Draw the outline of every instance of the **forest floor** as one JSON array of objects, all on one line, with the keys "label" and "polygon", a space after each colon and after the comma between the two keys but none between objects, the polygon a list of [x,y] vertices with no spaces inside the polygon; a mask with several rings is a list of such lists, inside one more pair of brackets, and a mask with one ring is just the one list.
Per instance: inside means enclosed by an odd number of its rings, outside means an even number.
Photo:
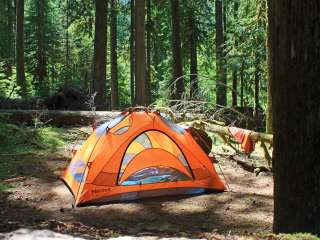
[{"label": "forest floor", "polygon": [[[206,194],[194,196],[181,196],[146,199],[132,202],[120,203],[78,208],[72,208],[73,197],[68,190],[58,178],[70,159],[66,152],[70,145],[66,147],[61,145],[50,152],[43,153],[21,155],[16,173],[3,179],[6,185],[0,184],[0,225],[0,232],[8,232],[20,228],[50,229],[57,232],[70,233],[87,238],[106,237],[127,235],[134,236],[187,237],[201,238],[222,239],[226,236],[254,236],[264,233],[270,233],[273,219],[273,198],[272,194],[273,184],[272,176],[268,173],[262,173],[258,176],[246,171],[223,155],[217,157],[231,190],[217,194]],[[66,137],[70,143],[77,137],[89,129],[72,128],[58,134]],[[220,168],[216,166],[217,171],[223,180]],[[3,159],[8,158],[4,154]]]}]

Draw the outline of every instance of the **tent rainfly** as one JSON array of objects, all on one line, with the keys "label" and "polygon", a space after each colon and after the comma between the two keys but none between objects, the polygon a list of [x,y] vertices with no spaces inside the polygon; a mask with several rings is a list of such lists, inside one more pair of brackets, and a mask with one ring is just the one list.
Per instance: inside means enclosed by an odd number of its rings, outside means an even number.
[{"label": "tent rainfly", "polygon": [[91,204],[97,204],[114,201],[126,201],[140,198],[184,194],[198,194],[208,191],[225,191],[225,186],[218,176],[210,159],[194,139],[187,128],[174,124],[158,112],[151,112],[146,109],[129,109],[111,121],[104,124],[97,128],[76,153],[61,178],[73,195],[75,200],[75,206],[81,206]]}]

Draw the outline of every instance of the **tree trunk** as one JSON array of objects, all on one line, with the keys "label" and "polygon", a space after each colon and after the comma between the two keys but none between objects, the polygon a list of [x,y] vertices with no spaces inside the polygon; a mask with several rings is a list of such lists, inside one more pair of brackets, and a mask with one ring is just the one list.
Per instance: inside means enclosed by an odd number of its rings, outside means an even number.
[{"label": "tree trunk", "polygon": [[[238,72],[236,68],[234,68],[232,74],[232,106],[236,107],[238,103],[237,99],[238,95],[237,89],[238,87]],[[240,2],[236,1],[234,3],[234,18],[235,24],[237,24],[238,18],[239,3]],[[238,40],[236,34],[234,34],[234,46],[237,51],[238,45]]]},{"label": "tree trunk", "polygon": [[268,9],[269,33],[270,46],[272,55],[270,59],[273,115],[274,145],[274,159],[273,163],[274,175],[274,232],[306,232],[320,234],[320,183],[319,179],[320,171],[320,140],[319,136],[320,130],[319,112],[320,98],[320,85],[319,81],[320,69],[320,20],[319,16],[320,6],[317,1],[285,0],[270,0]]},{"label": "tree trunk", "polygon": [[[4,27],[6,23],[6,10],[3,6],[1,9],[0,7],[0,34],[3,35],[4,31],[5,33]],[[0,44],[0,54],[1,56],[5,56],[6,54],[5,48],[6,46],[5,47],[6,43],[5,45],[6,40],[3,36],[2,38],[2,44]]]},{"label": "tree trunk", "polygon": [[135,105],[135,45],[135,36],[134,32],[135,26],[135,17],[134,19],[135,11],[135,0],[131,0],[130,3],[131,20],[130,27],[130,86],[131,104],[132,106]]},{"label": "tree trunk", "polygon": [[242,63],[240,71],[240,104],[243,109],[244,106],[244,68],[243,63]]},{"label": "tree trunk", "polygon": [[152,12],[151,5],[151,0],[147,0],[147,44],[146,61],[147,65],[146,80],[146,91],[147,95],[146,96],[147,100],[147,104],[149,105],[151,101],[151,10]]},{"label": "tree trunk", "polygon": [[253,116],[256,117],[257,117],[259,110],[260,106],[259,105],[259,100],[260,82],[260,71],[261,73],[260,64],[260,60],[259,53],[256,53],[255,60],[255,65],[254,82],[254,107]]},{"label": "tree trunk", "polygon": [[[266,133],[273,133],[272,124],[272,103],[271,88],[272,88],[270,80],[268,76],[268,91],[267,102],[266,119]],[[269,64],[268,66],[270,66]]]},{"label": "tree trunk", "polygon": [[46,34],[45,23],[47,22],[48,14],[48,1],[36,1],[36,11],[37,15],[36,24],[37,24],[35,33],[36,37],[36,54],[35,59],[36,57],[35,76],[36,88],[40,96],[48,96],[50,90],[48,85],[48,59],[46,41],[45,42]]},{"label": "tree trunk", "polygon": [[106,57],[107,35],[106,31],[107,25],[106,27],[107,17],[107,0],[95,0],[95,7],[96,11],[95,20],[95,30],[94,47],[93,70],[93,91],[97,93],[95,99],[95,103],[98,110],[105,109],[106,107]]},{"label": "tree trunk", "polygon": [[223,64],[224,70],[224,80],[226,83],[225,89],[226,93],[226,106],[227,104],[227,90],[228,90],[227,86],[228,78],[227,80],[228,74],[227,62],[226,53],[226,48],[225,44],[227,43],[228,39],[228,35],[227,30],[228,32],[227,23],[228,25],[227,12],[227,5],[228,1],[226,0],[221,0],[223,5],[223,37],[224,41],[223,46],[223,58],[224,66]]},{"label": "tree trunk", "polygon": [[195,19],[194,7],[192,3],[190,2],[188,7],[189,9],[188,15],[189,35],[189,44],[190,50],[189,48],[190,54],[190,99],[194,99],[197,97],[198,91],[198,82],[197,55],[197,29]]},{"label": "tree trunk", "polygon": [[12,2],[11,0],[3,0],[0,4],[0,31],[1,39],[0,50],[0,54],[3,65],[3,74],[4,72],[6,78],[8,78],[12,76],[12,67],[14,60],[14,49],[13,45],[14,41],[14,31],[13,33],[14,25],[14,19],[13,17],[14,13],[13,9]]},{"label": "tree trunk", "polygon": [[[14,14],[14,10],[12,4],[13,1],[9,0],[6,2],[8,3],[7,14],[8,19],[7,23],[8,35],[8,56],[10,59],[10,65],[13,64],[14,60],[15,53],[14,50]],[[10,73],[11,71],[11,65],[10,67]]]},{"label": "tree trunk", "polygon": [[[156,93],[156,97],[159,93],[158,92],[160,88],[160,82],[162,77],[160,65],[161,61],[161,49],[159,45],[160,29],[161,18],[160,18],[159,14],[155,14],[155,15],[152,20],[152,44],[153,50],[152,55],[152,59],[154,68],[154,72],[155,76],[154,75],[155,80],[153,83],[152,88]],[[160,1],[155,1],[154,4],[154,9],[158,12],[162,5],[158,2]]]},{"label": "tree trunk", "polygon": [[226,106],[227,101],[226,86],[226,73],[224,55],[224,44],[223,23],[223,11],[222,0],[215,0],[215,7],[216,15],[215,13],[216,25],[215,23],[216,29],[216,67],[217,71],[216,90],[216,104],[219,106]]},{"label": "tree trunk", "polygon": [[65,42],[66,56],[65,62],[66,60],[65,71],[64,82],[64,86],[68,86],[69,85],[70,75],[71,77],[70,70],[70,51],[69,38],[69,34],[68,30],[69,26],[69,0],[66,0],[66,9],[65,15],[66,13],[65,26]]},{"label": "tree trunk", "polygon": [[174,99],[182,99],[184,88],[183,69],[182,65],[181,50],[180,28],[179,6],[179,0],[170,0],[171,6],[172,29],[172,43],[173,65],[173,81],[171,84],[171,98]]},{"label": "tree trunk", "polygon": [[[267,37],[266,41],[267,51],[267,63],[268,67],[267,74],[267,82],[268,86],[267,93],[268,91],[267,100],[266,120],[266,133],[273,133],[272,126],[272,98],[271,91],[272,85],[271,87],[272,69],[272,52],[270,44],[271,44],[271,38],[270,25],[268,20],[267,25]],[[269,5],[269,1],[267,1],[267,8],[268,10]],[[269,10],[266,11],[270,12],[269,11]]]},{"label": "tree trunk", "polygon": [[136,82],[135,91],[135,105],[147,106],[147,102],[146,81],[146,71],[145,36],[145,0],[135,0],[135,78]]},{"label": "tree trunk", "polygon": [[118,74],[117,53],[117,0],[111,0],[111,26],[110,30],[111,36],[111,41],[110,45],[111,49],[111,109],[117,109],[119,106],[118,85]]},{"label": "tree trunk", "polygon": [[232,106],[235,107],[236,107],[238,103],[237,99],[238,95],[237,91],[238,85],[238,71],[234,69],[232,73]]},{"label": "tree trunk", "polygon": [[16,5],[16,65],[17,83],[18,85],[21,89],[21,96],[26,96],[26,82],[25,78],[24,57],[24,0],[17,0]]}]

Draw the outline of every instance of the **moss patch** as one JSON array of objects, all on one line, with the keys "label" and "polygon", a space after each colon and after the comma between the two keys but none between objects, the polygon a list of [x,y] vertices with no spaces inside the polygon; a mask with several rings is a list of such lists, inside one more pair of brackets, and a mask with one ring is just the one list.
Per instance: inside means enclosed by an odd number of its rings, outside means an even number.
[{"label": "moss patch", "polygon": [[[24,126],[19,126],[0,121],[0,181],[12,177],[19,175],[33,175],[34,172],[46,171],[46,165],[44,160],[48,158],[50,154],[56,154],[59,148],[60,148],[66,144],[66,137],[65,139],[66,132],[64,129],[52,127],[45,127],[37,129]],[[6,185],[2,184],[0,187],[0,191],[6,190]]]},{"label": "moss patch", "polygon": [[12,186],[8,184],[4,183],[0,183],[0,192],[2,192],[7,190],[11,188]]}]

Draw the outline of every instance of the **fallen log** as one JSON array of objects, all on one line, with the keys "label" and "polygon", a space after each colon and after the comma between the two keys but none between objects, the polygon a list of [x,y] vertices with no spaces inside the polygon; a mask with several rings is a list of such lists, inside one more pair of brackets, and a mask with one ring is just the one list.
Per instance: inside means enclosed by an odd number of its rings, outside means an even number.
[{"label": "fallen log", "polygon": [[[188,126],[208,132],[216,133],[222,140],[236,152],[238,152],[238,150],[232,146],[232,145],[228,139],[233,139],[233,136],[231,135],[227,126],[223,126],[206,122],[202,121],[194,121],[190,122],[185,122],[181,124]],[[250,135],[252,139],[255,143],[260,142],[261,142],[261,145],[264,152],[264,157],[267,162],[269,167],[271,167],[272,159],[269,152],[267,146],[266,148],[266,143],[270,144],[270,148],[272,148],[273,142],[273,136],[272,134],[268,134],[256,132],[252,131]]]},{"label": "fallen log", "polygon": [[[231,136],[231,134],[230,134],[227,126],[223,126],[206,122],[204,121],[193,121],[191,122],[184,122],[181,124],[185,125],[200,129],[206,131],[215,133],[223,135]],[[273,136],[272,134],[268,134],[257,132],[252,131],[250,135],[253,141],[257,142],[262,141],[265,143],[268,143],[272,145],[273,141]]]},{"label": "fallen log", "polygon": [[22,176],[18,177],[10,178],[3,181],[6,183],[11,183],[24,181],[26,178],[27,177],[20,177]]},{"label": "fallen log", "polygon": [[[121,112],[105,111],[75,111],[53,110],[22,110],[0,109],[0,117],[5,118],[9,121],[13,123],[22,124],[24,123],[29,124],[34,124],[36,118],[39,121],[45,122],[49,121],[50,123],[55,125],[66,126],[79,125],[83,126],[92,124],[94,118],[98,124],[102,122],[108,121],[112,119],[117,116]],[[201,130],[215,133],[220,134],[226,136],[230,136],[227,126],[219,125],[218,126],[219,122],[210,122],[200,121],[196,120],[191,122],[182,122],[181,124],[193,127]],[[251,134],[252,140],[256,142],[263,141],[264,143],[268,143],[272,145],[273,139],[273,135],[269,134],[261,133],[253,131]]]},{"label": "fallen log", "polygon": [[92,124],[94,119],[98,124],[103,122],[108,121],[116,117],[120,112],[102,111],[95,111],[97,112],[89,111],[74,111],[52,110],[12,110],[2,109],[0,112],[0,118],[5,119],[9,122],[16,124],[23,124],[32,125],[44,123],[48,122],[53,125],[60,126],[72,126],[77,125],[84,126]]}]

